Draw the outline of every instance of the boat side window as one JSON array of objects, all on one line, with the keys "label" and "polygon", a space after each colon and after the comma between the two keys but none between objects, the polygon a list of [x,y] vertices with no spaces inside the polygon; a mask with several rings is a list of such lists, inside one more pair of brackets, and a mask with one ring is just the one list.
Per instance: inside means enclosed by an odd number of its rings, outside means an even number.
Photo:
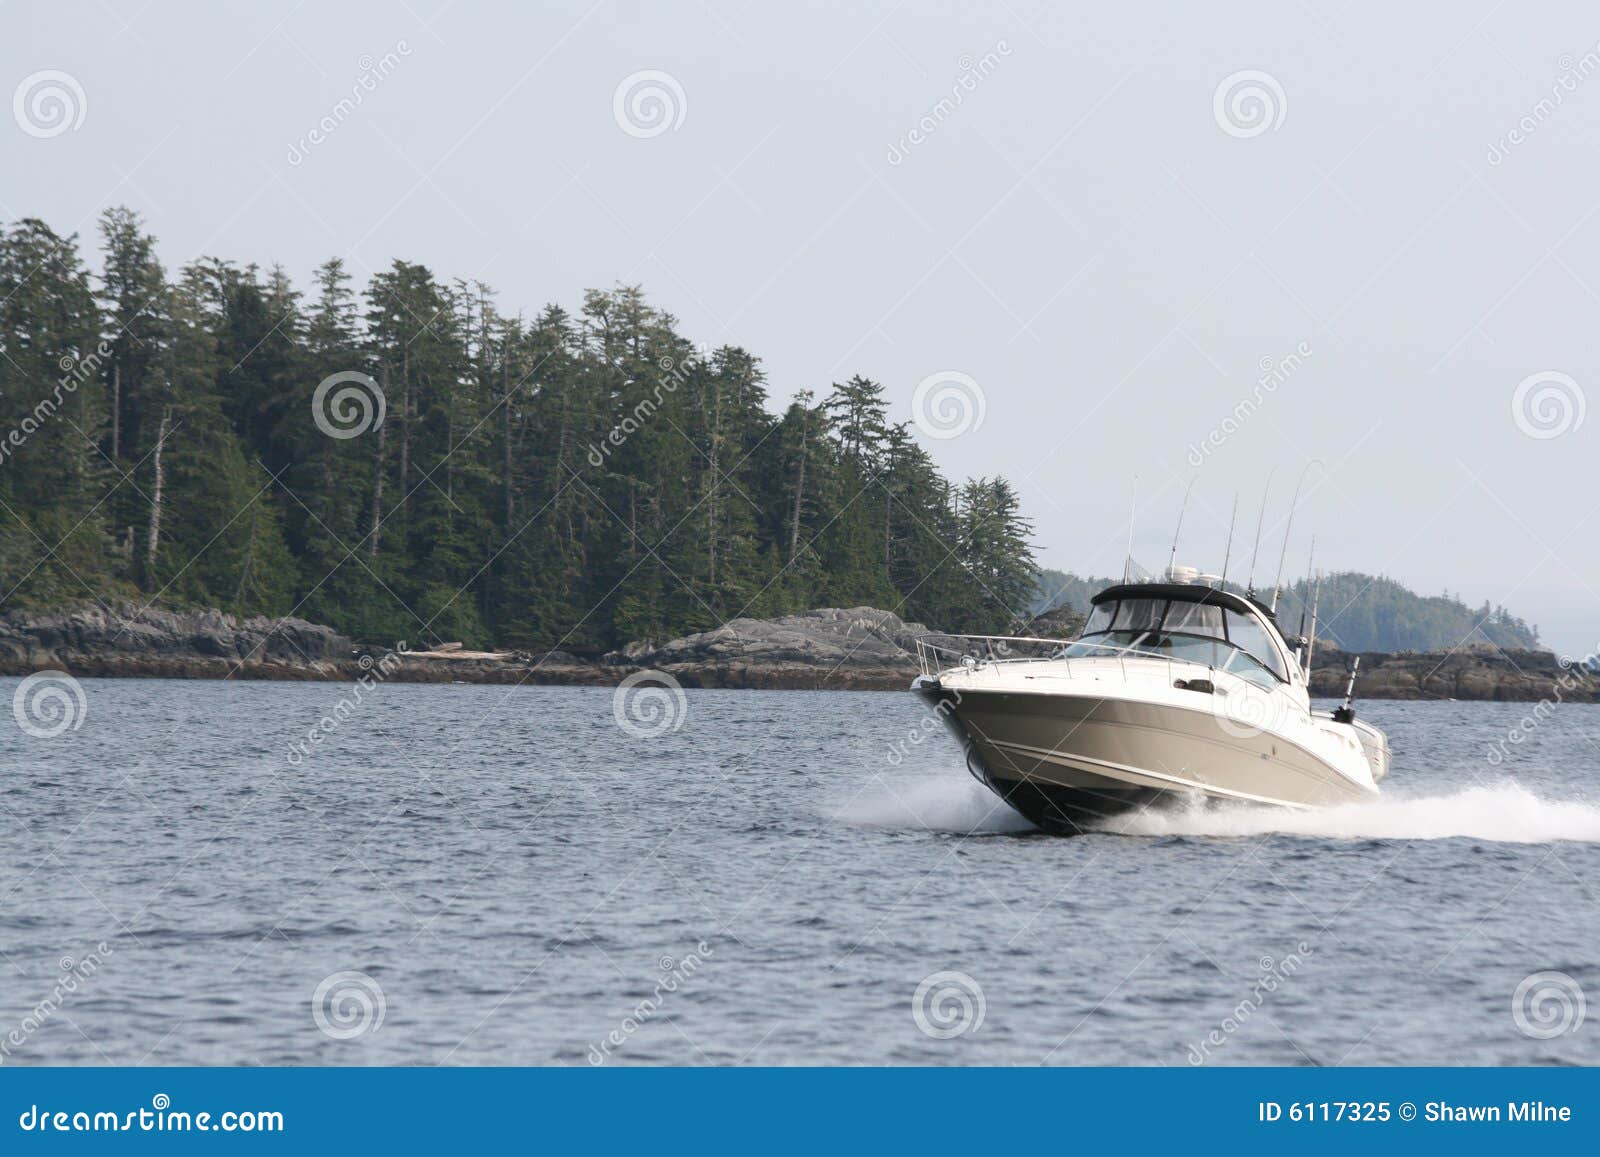
[{"label": "boat side window", "polygon": [[1272,643],[1264,627],[1251,617],[1228,609],[1225,616],[1229,642],[1268,669],[1281,681],[1288,682],[1288,674],[1278,650]]},{"label": "boat side window", "polygon": [[1231,650],[1229,661],[1222,667],[1231,673],[1268,691],[1274,691],[1280,682],[1257,660],[1241,650]]},{"label": "boat side window", "polygon": [[1083,637],[1102,633],[1109,630],[1118,604],[1114,602],[1108,602],[1093,606],[1081,633]]}]

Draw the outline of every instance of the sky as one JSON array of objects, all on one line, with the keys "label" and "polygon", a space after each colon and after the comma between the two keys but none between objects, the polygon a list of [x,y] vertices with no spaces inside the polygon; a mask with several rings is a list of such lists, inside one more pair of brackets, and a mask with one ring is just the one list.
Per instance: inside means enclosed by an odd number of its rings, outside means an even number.
[{"label": "sky", "polygon": [[13,116],[0,119],[0,217],[37,216],[92,243],[97,214],[119,203],[143,214],[170,268],[204,254],[285,267],[304,285],[317,263],[339,255],[362,277],[399,257],[494,286],[506,312],[580,303],[583,289],[635,282],[697,342],[740,344],[764,360],[773,404],[859,372],[876,380],[948,474],[1011,477],[1035,525],[1040,562],[1084,574],[1120,574],[1135,497],[1133,556],[1151,569],[1165,564],[1186,488],[1192,487],[1178,561],[1218,569],[1236,494],[1246,543],[1271,473],[1260,571],[1275,570],[1295,479],[1306,478],[1287,553],[1297,575],[1315,532],[1318,567],[1384,573],[1417,589],[1510,606],[1559,651],[1582,656],[1600,644],[1600,495],[1590,483],[1600,424],[1585,408],[1600,383],[1600,11],[1592,4],[1398,4],[1330,0],[1215,6],[1052,5],[1041,1],[760,5],[743,0],[571,3],[104,3],[5,4],[0,79]]}]

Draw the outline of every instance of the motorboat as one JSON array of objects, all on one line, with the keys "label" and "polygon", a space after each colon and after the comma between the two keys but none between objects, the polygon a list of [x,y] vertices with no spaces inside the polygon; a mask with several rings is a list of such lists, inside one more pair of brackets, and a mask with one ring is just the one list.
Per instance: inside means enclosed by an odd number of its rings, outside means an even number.
[{"label": "motorboat", "polygon": [[1043,830],[1063,834],[1080,833],[1119,813],[1185,797],[1304,809],[1372,799],[1389,769],[1390,753],[1384,732],[1355,716],[1349,691],[1343,706],[1330,711],[1313,709],[1308,688],[1314,637],[1285,638],[1271,605],[1192,568],[1171,566],[1160,577],[1115,583],[1096,594],[1079,637],[1071,641],[992,636],[925,635],[916,643],[923,671],[912,686],[948,724],[965,748],[968,769],[1002,799]]}]

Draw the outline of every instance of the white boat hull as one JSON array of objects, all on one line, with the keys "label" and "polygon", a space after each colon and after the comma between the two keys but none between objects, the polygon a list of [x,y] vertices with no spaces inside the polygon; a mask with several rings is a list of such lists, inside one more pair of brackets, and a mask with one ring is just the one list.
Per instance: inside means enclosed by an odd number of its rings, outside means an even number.
[{"label": "white boat hull", "polygon": [[965,744],[969,769],[1032,822],[1049,831],[1074,834],[1111,815],[1177,795],[1300,808],[1355,802],[1377,795],[1376,781],[1387,769],[1387,749],[1368,754],[1356,729],[1305,709],[1291,710],[1242,680],[1201,670],[1214,691],[1193,691],[1173,686],[1171,665],[1157,660],[1144,672],[1136,661],[1112,664],[1080,659],[1067,662],[1017,663],[946,672],[917,686]]}]

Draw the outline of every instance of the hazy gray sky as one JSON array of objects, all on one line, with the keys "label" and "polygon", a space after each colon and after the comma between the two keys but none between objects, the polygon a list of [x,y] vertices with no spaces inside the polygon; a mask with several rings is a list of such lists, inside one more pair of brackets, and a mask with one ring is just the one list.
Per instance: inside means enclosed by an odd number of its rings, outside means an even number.
[{"label": "hazy gray sky", "polygon": [[[144,213],[171,267],[203,253],[287,266],[301,282],[327,256],[345,256],[359,276],[399,256],[497,287],[507,310],[579,302],[582,289],[636,281],[697,340],[740,343],[765,360],[774,399],[859,372],[884,381],[899,418],[910,418],[918,382],[941,371],[967,375],[981,394],[982,422],[955,437],[923,439],[949,473],[1010,475],[1021,487],[1047,565],[1097,574],[1120,570],[1132,476],[1141,475],[1136,558],[1164,564],[1184,484],[1197,477],[1179,559],[1216,568],[1235,491],[1251,524],[1267,470],[1276,465],[1273,525],[1303,464],[1316,458],[1288,557],[1297,572],[1314,529],[1322,566],[1385,572],[1421,590],[1503,602],[1538,623],[1551,646],[1580,655],[1600,639],[1600,545],[1594,472],[1600,415],[1581,420],[1600,379],[1600,10],[1591,4],[1304,2],[1165,7],[1007,3],[514,3],[298,4],[264,0],[253,5],[76,3],[6,5],[0,76],[14,115],[0,122],[0,211],[90,233],[101,208],[122,202]],[[1288,361],[1281,385],[1259,390],[1262,364]],[[1261,552],[1276,566],[1276,531]]]}]

